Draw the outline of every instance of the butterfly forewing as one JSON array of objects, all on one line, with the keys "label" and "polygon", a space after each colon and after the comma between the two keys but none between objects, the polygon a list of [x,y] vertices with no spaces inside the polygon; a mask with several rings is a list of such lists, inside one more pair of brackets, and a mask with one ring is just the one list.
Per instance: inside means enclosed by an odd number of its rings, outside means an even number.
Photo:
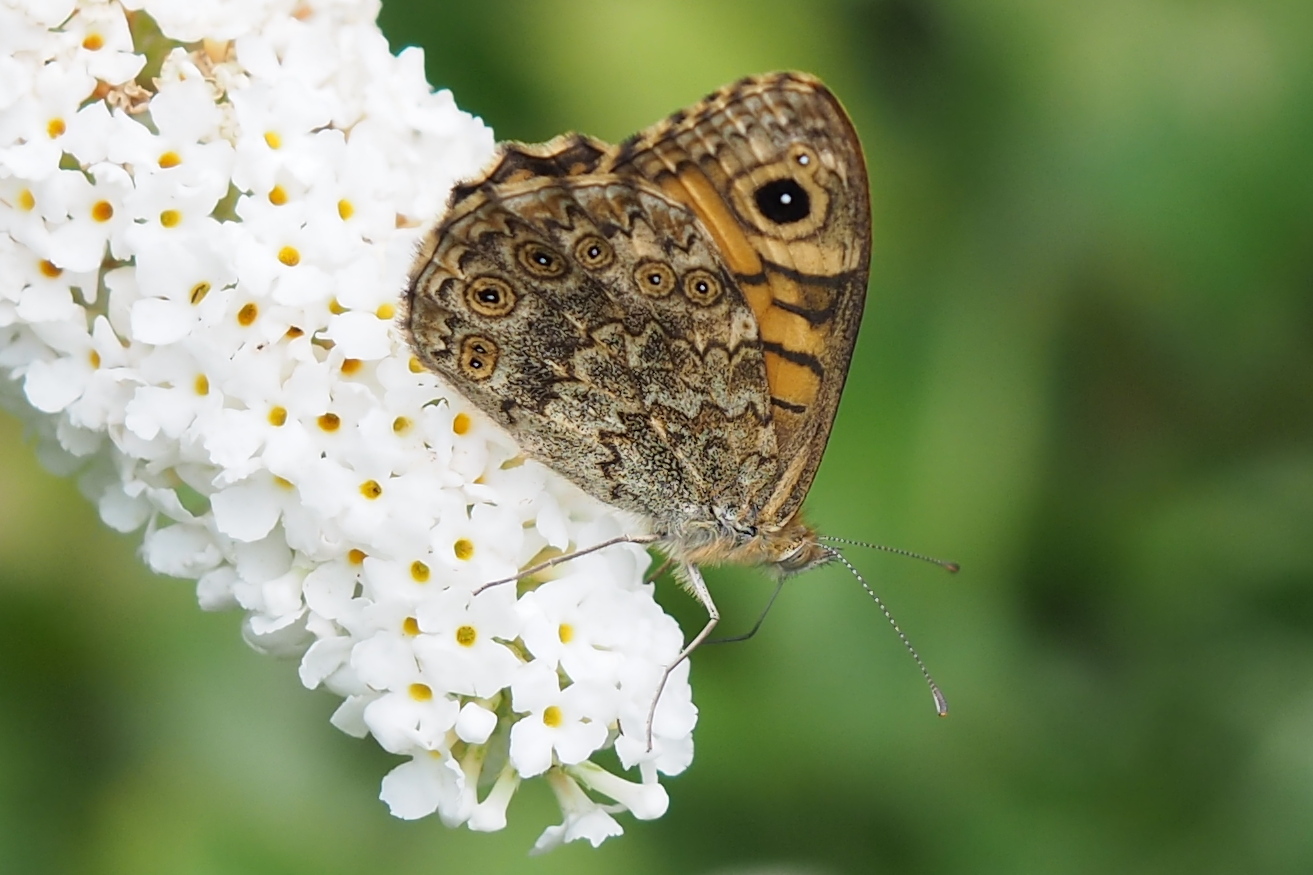
[{"label": "butterfly forewing", "polygon": [[652,181],[671,197],[689,206],[713,237],[756,316],[763,348],[778,452],[787,462],[773,497],[760,508],[767,521],[787,519],[797,510],[813,479],[833,421],[859,327],[866,289],[870,252],[870,206],[865,166],[853,126],[835,98],[818,80],[804,74],[787,73],[747,79],[712,94],[703,103],[636,135],[620,147],[609,169]]}]

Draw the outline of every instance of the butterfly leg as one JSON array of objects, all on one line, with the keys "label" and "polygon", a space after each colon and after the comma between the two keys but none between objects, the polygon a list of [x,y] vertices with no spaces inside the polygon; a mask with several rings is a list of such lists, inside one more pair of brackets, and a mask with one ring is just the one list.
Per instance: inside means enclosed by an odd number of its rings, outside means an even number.
[{"label": "butterfly leg", "polygon": [[704,642],[705,644],[712,645],[727,643],[735,643],[748,640],[755,636],[763,624],[776,599],[782,590],[785,581],[782,577],[777,583],[765,607],[754,624],[748,632],[737,635],[718,638]]},{"label": "butterfly leg", "polygon": [[708,614],[708,621],[704,626],[682,649],[671,664],[664,669],[649,710],[646,729],[648,752],[653,748],[653,726],[656,709],[670,675],[677,666],[689,657],[691,653],[700,646],[720,621],[720,613],[716,606],[697,566],[685,563],[682,567],[685,585],[703,605]]},{"label": "butterfly leg", "polygon": [[551,558],[525,569],[520,570],[517,574],[485,583],[476,588],[472,594],[476,595],[492,587],[516,581],[562,563],[603,549],[620,543],[651,544],[659,539],[654,535],[623,535],[605,541],[595,545]]}]

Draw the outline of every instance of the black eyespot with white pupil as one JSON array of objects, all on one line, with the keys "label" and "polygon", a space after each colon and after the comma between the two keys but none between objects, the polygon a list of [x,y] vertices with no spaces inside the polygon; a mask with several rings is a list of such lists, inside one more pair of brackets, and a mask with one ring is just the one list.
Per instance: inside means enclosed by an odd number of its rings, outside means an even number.
[{"label": "black eyespot with white pupil", "polygon": [[484,337],[475,335],[467,337],[462,341],[459,360],[460,369],[467,378],[478,381],[491,377],[496,366],[498,355],[498,348],[492,341]]},{"label": "black eyespot with white pupil", "polygon": [[777,224],[789,224],[806,219],[811,212],[810,196],[800,183],[790,178],[782,178],[764,184],[755,190],[754,197],[755,203],[763,216]]},{"label": "black eyespot with white pupil", "polygon": [[477,278],[471,282],[466,291],[466,303],[474,312],[486,317],[499,317],[508,315],[515,307],[517,298],[509,283],[499,278],[486,276]]},{"label": "black eyespot with white pupil", "polygon": [[558,253],[544,244],[533,242],[521,246],[518,252],[519,263],[530,273],[541,278],[558,278],[567,272],[568,266],[565,259]]},{"label": "black eyespot with white pupil", "polygon": [[720,299],[722,292],[722,287],[718,278],[712,273],[704,269],[694,269],[685,276],[683,282],[683,290],[685,295],[691,302],[703,306],[710,306]]},{"label": "black eyespot with white pupil", "polygon": [[640,293],[646,296],[656,298],[666,297],[676,286],[676,277],[672,268],[663,262],[648,261],[640,264],[635,270],[634,279]]},{"label": "black eyespot with white pupil", "polygon": [[576,260],[587,269],[594,270],[599,270],[610,266],[614,260],[614,252],[610,244],[600,236],[594,235],[588,235],[581,238],[574,246],[574,255]]}]

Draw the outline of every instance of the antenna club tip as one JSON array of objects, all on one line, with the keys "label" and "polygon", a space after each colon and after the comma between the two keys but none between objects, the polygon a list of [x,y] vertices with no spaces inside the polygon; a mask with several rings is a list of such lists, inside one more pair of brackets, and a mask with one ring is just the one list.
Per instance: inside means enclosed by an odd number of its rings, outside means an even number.
[{"label": "antenna club tip", "polygon": [[948,571],[955,574],[959,572],[961,567],[958,563],[954,562],[947,562],[942,566]]},{"label": "antenna club tip", "polygon": [[947,702],[941,691],[935,689],[931,691],[934,698],[937,715],[942,718],[948,716],[949,711]]}]

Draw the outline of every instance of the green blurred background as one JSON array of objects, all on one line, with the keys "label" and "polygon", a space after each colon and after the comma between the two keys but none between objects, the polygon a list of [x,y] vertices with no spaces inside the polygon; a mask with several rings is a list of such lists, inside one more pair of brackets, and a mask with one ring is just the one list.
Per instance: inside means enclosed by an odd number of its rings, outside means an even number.
[{"label": "green blurred background", "polygon": [[[240,643],[237,615],[203,615],[187,582],[152,578],[134,557],[137,540],[108,533],[69,482],[43,474],[12,419],[0,428],[0,869],[4,873],[424,873],[458,871],[561,873],[1305,873],[1313,871],[1313,47],[1313,3],[1127,0],[1080,4],[1009,0],[679,0],[438,3],[386,2],[382,22],[393,46],[424,45],[431,79],[507,139],[540,140],[571,128],[616,140],[744,74],[791,67],[820,74],[847,105],[864,140],[873,186],[875,249],[870,300],[842,409],[809,506],[823,531],[942,554],[963,563],[961,575],[863,550],[851,553],[911,635],[954,706],[948,720],[935,719],[924,683],[875,607],[841,569],[823,569],[789,585],[756,641],[700,651],[692,673],[701,717],[693,767],[669,783],[670,813],[596,849],[574,845],[532,860],[524,854],[556,807],[538,781],[521,790],[505,833],[484,835],[392,820],[374,794],[392,759],[328,726],[332,697],[301,689],[293,665],[259,657]],[[760,573],[721,571],[708,575],[731,630],[750,624],[771,586]],[[663,599],[691,629],[699,609],[668,584]]]}]

